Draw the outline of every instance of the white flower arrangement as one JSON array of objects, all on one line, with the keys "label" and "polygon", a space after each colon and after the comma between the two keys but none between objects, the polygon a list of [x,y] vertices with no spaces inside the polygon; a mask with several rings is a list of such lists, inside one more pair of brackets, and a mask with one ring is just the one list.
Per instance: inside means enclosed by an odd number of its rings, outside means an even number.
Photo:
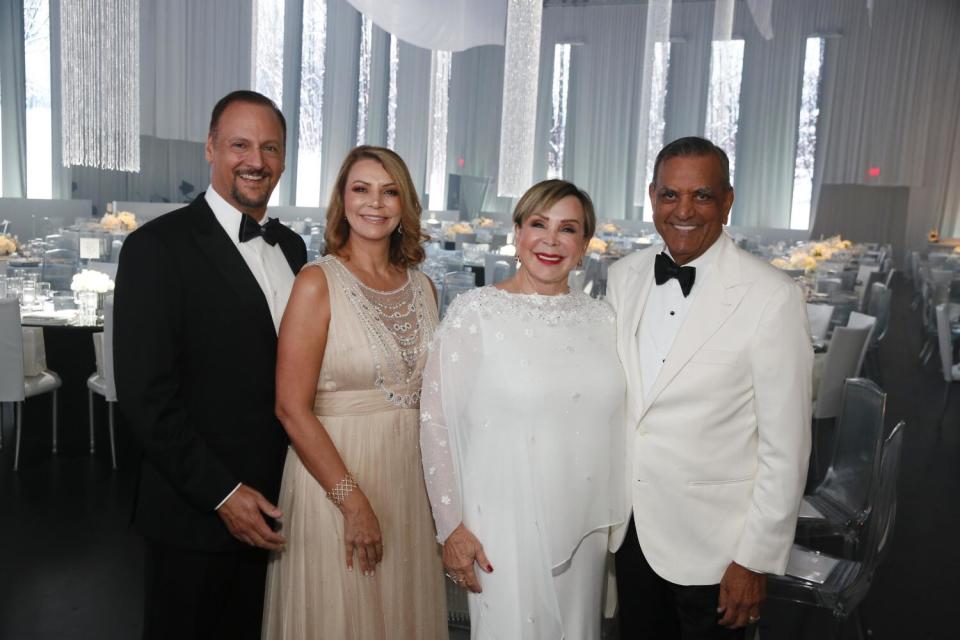
[{"label": "white flower arrangement", "polygon": [[100,226],[107,231],[124,232],[132,231],[137,228],[138,224],[134,213],[127,211],[122,211],[115,214],[106,213],[101,219]]},{"label": "white flower arrangement", "polygon": [[88,270],[85,269],[74,275],[71,282],[71,291],[78,292],[86,291],[100,293],[107,293],[114,290],[115,284],[113,280],[106,274],[98,271]]},{"label": "white flower arrangement", "polygon": [[5,234],[0,234],[0,256],[5,256],[10,255],[16,252],[18,248],[16,241],[12,236]]}]

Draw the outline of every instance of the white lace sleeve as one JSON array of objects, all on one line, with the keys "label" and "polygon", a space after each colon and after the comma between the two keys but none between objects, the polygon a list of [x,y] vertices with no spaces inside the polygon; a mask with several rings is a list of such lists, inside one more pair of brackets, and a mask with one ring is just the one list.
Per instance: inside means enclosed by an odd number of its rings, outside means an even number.
[{"label": "white lace sleeve", "polygon": [[462,521],[460,464],[458,444],[469,426],[463,418],[466,399],[465,390],[469,389],[481,352],[481,339],[475,307],[468,301],[477,298],[470,293],[464,294],[451,305],[442,324],[434,337],[423,375],[423,388],[421,398],[420,437],[424,476],[440,543],[444,541]]}]

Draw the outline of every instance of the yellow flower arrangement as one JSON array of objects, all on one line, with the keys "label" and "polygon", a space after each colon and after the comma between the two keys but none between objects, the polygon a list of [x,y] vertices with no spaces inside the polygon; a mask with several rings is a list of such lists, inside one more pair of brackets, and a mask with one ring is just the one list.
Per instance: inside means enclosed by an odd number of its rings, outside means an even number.
[{"label": "yellow flower arrangement", "polygon": [[115,214],[106,213],[101,219],[100,224],[101,228],[108,231],[123,232],[128,232],[134,230],[138,226],[135,215],[131,212],[126,211],[122,211]]},{"label": "yellow flower arrangement", "polygon": [[790,264],[787,260],[778,257],[771,260],[771,265],[779,269],[790,269]]},{"label": "yellow flower arrangement", "polygon": [[608,247],[608,243],[599,238],[594,237],[590,239],[587,249],[587,253],[596,253],[601,254],[605,253]]},{"label": "yellow flower arrangement", "polygon": [[470,224],[466,222],[459,222],[452,225],[446,230],[445,235],[447,239],[454,240],[457,234],[472,234],[474,231]]},{"label": "yellow flower arrangement", "polygon": [[789,267],[795,269],[803,269],[808,272],[817,269],[818,262],[816,258],[802,251],[799,251],[792,254],[789,261]]},{"label": "yellow flower arrangement", "polygon": [[600,226],[600,232],[609,234],[613,234],[620,233],[620,229],[617,225],[608,222]]},{"label": "yellow flower arrangement", "polygon": [[495,220],[487,217],[478,217],[475,222],[477,228],[491,228],[496,227],[497,224]]},{"label": "yellow flower arrangement", "polygon": [[0,256],[10,255],[16,252],[18,247],[16,242],[12,236],[5,234],[0,234]]},{"label": "yellow flower arrangement", "polygon": [[939,232],[935,229],[931,229],[928,233],[928,242],[935,243],[939,241]]}]

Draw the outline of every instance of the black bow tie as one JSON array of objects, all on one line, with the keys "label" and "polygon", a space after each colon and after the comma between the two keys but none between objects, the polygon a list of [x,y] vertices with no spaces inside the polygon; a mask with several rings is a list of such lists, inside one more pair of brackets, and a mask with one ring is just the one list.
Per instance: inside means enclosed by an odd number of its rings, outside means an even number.
[{"label": "black bow tie", "polygon": [[666,253],[661,253],[656,256],[655,263],[655,281],[657,285],[661,285],[673,278],[677,279],[680,285],[684,297],[688,296],[691,290],[695,280],[696,268],[689,266],[678,266]]},{"label": "black bow tie", "polygon": [[239,239],[241,243],[246,242],[256,237],[261,236],[265,242],[272,246],[276,245],[280,238],[282,224],[277,218],[270,218],[262,227],[253,217],[243,213],[239,231]]}]

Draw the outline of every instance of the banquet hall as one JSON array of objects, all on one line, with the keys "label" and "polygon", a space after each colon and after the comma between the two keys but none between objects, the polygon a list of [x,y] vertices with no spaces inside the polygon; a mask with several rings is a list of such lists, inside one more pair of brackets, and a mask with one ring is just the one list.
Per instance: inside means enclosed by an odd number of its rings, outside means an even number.
[{"label": "banquet hall", "polygon": [[[272,99],[286,118],[285,168],[266,210],[304,240],[309,260],[323,255],[327,205],[343,158],[358,144],[385,146],[404,158],[423,206],[426,259],[420,268],[436,286],[441,315],[459,293],[505,280],[517,269],[511,212],[527,188],[550,177],[570,180],[591,195],[599,222],[584,262],[570,274],[570,286],[602,300],[611,264],[659,244],[648,193],[658,149],[683,136],[707,137],[727,152],[735,198],[726,232],[738,246],[794,278],[805,294],[814,364],[810,470],[786,577],[771,577],[762,618],[751,634],[768,638],[956,638],[951,606],[960,589],[960,552],[953,534],[960,526],[960,138],[960,3],[955,0],[212,0],[0,0],[0,514],[0,639],[140,638],[143,621],[143,540],[131,522],[142,453],[117,404],[112,343],[113,291],[120,253],[128,234],[200,197],[212,182],[205,152],[211,107],[231,90],[252,89]],[[450,638],[469,638],[470,620],[463,590],[446,583]],[[605,608],[604,638],[620,638],[613,604]]]}]

